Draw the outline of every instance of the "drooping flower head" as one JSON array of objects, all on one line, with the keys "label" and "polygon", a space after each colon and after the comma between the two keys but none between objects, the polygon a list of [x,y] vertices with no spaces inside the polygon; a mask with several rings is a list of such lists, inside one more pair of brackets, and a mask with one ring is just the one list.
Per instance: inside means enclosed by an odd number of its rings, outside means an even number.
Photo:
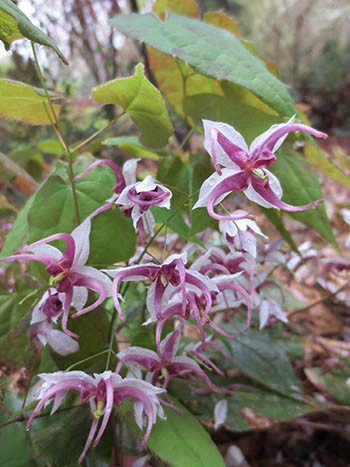
[{"label": "drooping flower head", "polygon": [[[65,296],[63,293],[58,293],[55,288],[50,288],[42,297],[33,309],[30,325],[27,334],[31,343],[36,347],[38,343],[44,346],[47,344],[57,353],[61,355],[68,355],[76,352],[79,350],[79,346],[78,342],[64,332],[54,328],[53,324],[56,323],[63,313],[63,304]],[[78,307],[82,304],[72,302],[72,306],[78,305]]]},{"label": "drooping flower head", "polygon": [[172,192],[161,184],[156,183],[151,175],[146,176],[144,180],[140,182],[136,182],[136,170],[137,164],[140,159],[130,159],[124,163],[122,172],[114,162],[106,159],[102,159],[93,163],[84,171],[75,177],[74,180],[80,179],[96,167],[100,165],[106,165],[114,171],[116,178],[116,184],[113,189],[114,195],[107,200],[105,204],[94,211],[89,217],[90,219],[103,212],[110,209],[116,205],[118,205],[125,215],[132,218],[134,228],[138,231],[139,241],[143,242],[145,234],[152,235],[155,223],[154,218],[149,208],[153,206],[163,207],[169,210]]},{"label": "drooping flower head", "polygon": [[185,355],[176,355],[178,351],[181,337],[180,330],[175,330],[167,335],[163,341],[161,341],[157,353],[151,350],[133,346],[119,352],[118,357],[120,361],[116,369],[117,373],[124,364],[132,370],[138,367],[148,370],[147,378],[152,384],[166,388],[170,380],[174,377],[186,377],[190,374],[193,373],[200,377],[214,392],[218,392],[218,388],[212,383],[208,377],[195,360]]},{"label": "drooping flower head", "polygon": [[223,234],[227,245],[232,252],[237,251],[244,251],[250,254],[254,258],[256,258],[257,250],[255,234],[257,234],[265,238],[267,238],[260,229],[256,223],[256,222],[249,218],[248,213],[242,210],[236,210],[231,215],[232,218],[237,218],[243,216],[247,216],[234,221],[232,220],[221,220],[219,223],[219,229]]},{"label": "drooping flower head", "polygon": [[204,296],[206,301],[205,310],[203,314],[203,322],[205,322],[206,317],[210,310],[212,304],[210,291],[208,287],[208,279],[196,271],[188,271],[185,266],[187,261],[186,255],[175,254],[170,256],[160,265],[151,263],[140,265],[131,266],[114,270],[105,270],[106,273],[111,275],[114,279],[112,289],[112,294],[115,306],[122,322],[124,319],[117,292],[119,284],[123,281],[133,281],[143,279],[148,279],[152,281],[147,294],[147,305],[153,322],[162,317],[162,301],[166,290],[170,287],[180,288],[182,295],[182,303],[181,308],[184,315],[187,302],[187,287],[194,287],[199,289]]},{"label": "drooping flower head", "polygon": [[225,123],[203,120],[205,135],[204,146],[212,158],[212,162],[216,170],[201,186],[198,202],[192,208],[207,207],[209,215],[215,219],[221,220],[232,219],[232,216],[222,216],[214,213],[214,206],[220,202],[232,191],[241,191],[252,201],[267,208],[276,208],[291,211],[302,211],[314,207],[322,202],[322,199],[303,206],[292,206],[281,201],[282,195],[282,189],[279,181],[267,168],[276,161],[276,152],[290,132],[303,131],[319,138],[327,138],[326,134],[318,131],[304,124],[294,123],[294,116],[289,122],[275,125],[254,139],[249,149],[242,135],[231,126]]},{"label": "drooping flower head", "polygon": [[[63,303],[62,328],[65,333],[73,337],[80,337],[67,329],[67,323],[70,309],[73,303],[77,311],[72,317],[77,317],[90,311],[96,308],[103,303],[107,296],[111,296],[111,280],[104,274],[95,268],[85,265],[88,259],[90,249],[89,244],[89,237],[91,226],[91,220],[87,219],[70,233],[72,234],[62,233],[55,234],[26,246],[13,255],[1,259],[1,261],[11,261],[32,260],[41,262],[46,265],[46,271],[50,276],[50,285],[55,286],[56,290],[61,297],[59,300]],[[94,303],[87,307],[83,308],[88,298],[88,288],[98,293],[99,297]],[[62,240],[66,242],[66,247],[63,253],[58,249],[48,244],[56,240]],[[46,298],[45,304],[42,306],[51,308],[51,312],[56,299],[51,296]]]},{"label": "drooping flower head", "polygon": [[170,210],[170,200],[172,196],[171,191],[164,186],[155,182],[151,175],[146,176],[144,180],[140,182],[136,182],[136,177],[135,172],[129,177],[133,179],[133,182],[127,185],[122,191],[116,202],[120,206],[122,210],[129,213],[132,217],[134,228],[148,233],[148,235],[152,235],[155,222],[153,216],[149,210],[151,206],[163,207]]},{"label": "drooping flower head", "polygon": [[[144,413],[148,418],[148,425],[139,450],[143,449],[149,437],[153,425],[156,421],[156,417],[164,418],[164,412],[157,395],[165,392],[164,389],[156,387],[147,382],[134,378],[123,378],[119,375],[110,371],[106,371],[101,374],[96,374],[92,377],[82,371],[73,371],[38,374],[44,382],[37,397],[39,401],[26,425],[28,429],[36,415],[49,403],[53,401],[51,415],[59,408],[65,398],[68,391],[73,390],[80,392],[80,403],[89,402],[93,420],[85,446],[77,463],[81,463],[84,458],[89,447],[94,439],[93,448],[98,444],[107,426],[114,404],[120,405],[125,398],[131,398],[134,402],[134,413],[136,422],[141,430],[144,424]],[[96,432],[101,418],[102,421],[98,432]]]}]

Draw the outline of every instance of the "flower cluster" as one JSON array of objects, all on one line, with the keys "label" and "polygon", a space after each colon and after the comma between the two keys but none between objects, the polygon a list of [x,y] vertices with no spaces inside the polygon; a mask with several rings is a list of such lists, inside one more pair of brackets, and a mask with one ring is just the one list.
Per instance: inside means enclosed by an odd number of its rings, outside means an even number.
[{"label": "flower cluster", "polygon": [[[44,263],[48,276],[47,289],[33,309],[28,335],[34,345],[47,345],[62,356],[79,350],[78,335],[68,329],[68,320],[93,311],[111,297],[120,322],[124,322],[123,300],[127,300],[123,283],[142,281],[147,289],[146,304],[149,315],[143,325],[155,325],[155,345],[154,349],[132,346],[117,353],[118,363],[116,369],[91,376],[81,371],[59,372],[39,375],[42,381],[37,397],[38,403],[27,423],[28,429],[36,416],[48,403],[53,402],[51,414],[59,408],[69,391],[78,391],[81,403],[89,403],[92,416],[91,428],[79,462],[83,460],[90,445],[96,446],[104,433],[114,407],[128,397],[133,400],[135,421],[141,429],[148,420],[141,448],[145,446],[157,417],[164,418],[163,405],[173,406],[167,392],[173,378],[185,378],[193,391],[219,392],[218,388],[207,375],[205,368],[222,375],[221,369],[205,354],[208,345],[217,348],[216,336],[233,337],[219,324],[223,321],[230,321],[238,311],[246,314],[246,330],[250,325],[254,312],[260,320],[260,329],[277,320],[287,322],[287,317],[282,309],[283,291],[280,302],[271,299],[266,292],[268,286],[280,288],[271,276],[276,265],[288,263],[278,244],[266,244],[267,238],[247,212],[242,210],[217,214],[213,208],[234,191],[243,192],[249,199],[265,207],[296,211],[312,208],[319,204],[322,200],[303,206],[290,206],[281,200],[283,194],[279,181],[268,169],[276,160],[276,152],[290,132],[303,131],[323,139],[326,135],[302,124],[295,124],[292,119],[287,123],[275,125],[254,140],[249,149],[241,135],[232,127],[224,123],[204,121],[205,140],[204,144],[211,157],[215,172],[203,184],[194,208],[206,207],[210,216],[219,221],[219,230],[209,230],[202,240],[181,250],[178,246],[174,253],[162,260],[152,256],[152,261],[141,263],[144,252],[135,265],[130,259],[128,266],[99,270],[87,264],[90,250],[89,241],[92,219],[114,206],[131,218],[141,243],[153,234],[155,222],[150,208],[154,206],[169,209],[172,192],[148,175],[141,181],[136,180],[137,159],[128,160],[121,170],[114,162],[104,159],[95,162],[74,179],[81,178],[100,165],[107,165],[114,173],[117,180],[110,198],[70,233],[57,233],[26,246],[16,253],[0,260],[4,262],[30,260]],[[187,345],[182,344],[183,331],[191,327],[198,340]],[[227,409],[223,401],[216,409],[216,427],[220,426]],[[50,244],[58,240],[66,242],[63,252]],[[297,257],[291,257],[288,268],[297,267]],[[87,307],[89,292],[97,295]],[[163,330],[171,328],[164,338]]]}]

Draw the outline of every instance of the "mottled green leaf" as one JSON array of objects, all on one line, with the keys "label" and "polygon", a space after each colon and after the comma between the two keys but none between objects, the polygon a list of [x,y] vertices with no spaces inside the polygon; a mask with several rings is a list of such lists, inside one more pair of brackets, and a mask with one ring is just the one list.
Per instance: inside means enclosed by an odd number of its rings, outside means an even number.
[{"label": "mottled green leaf", "polygon": [[56,139],[47,139],[39,142],[36,145],[42,152],[50,154],[59,155],[63,154],[64,150],[60,142]]},{"label": "mottled green leaf", "polygon": [[10,0],[0,0],[0,40],[2,40],[7,50],[10,48],[11,43],[15,40],[23,38],[27,38],[36,43],[50,47],[54,50],[64,63],[69,64],[53,40],[37,27],[33,25],[27,16]]},{"label": "mottled green leaf", "polygon": [[[0,79],[0,116],[3,117],[35,125],[48,125],[52,123],[48,115],[51,111],[48,105],[47,97],[40,93],[38,89],[24,83],[10,80]],[[58,116],[60,107],[54,104],[53,106],[56,116]]]},{"label": "mottled green leaf", "polygon": [[283,347],[265,332],[256,331],[252,328],[244,332],[230,325],[224,325],[225,329],[229,331],[236,339],[225,341],[229,347],[233,356],[232,366],[262,385],[277,392],[286,396],[300,397],[302,390]]},{"label": "mottled green leaf", "polygon": [[233,34],[228,31],[194,19],[181,16],[170,12],[164,22],[152,14],[141,15],[137,14],[119,15],[110,20],[111,24],[128,36],[141,41],[164,53],[178,58],[187,63],[203,75],[222,80],[226,80],[245,87],[251,91],[283,116],[289,116],[297,112],[286,86],[273,75],[268,70],[263,62],[249,52]]},{"label": "mottled green leaf", "polygon": [[[237,431],[244,431],[252,428],[252,426],[244,415],[244,409],[249,409],[253,411],[256,416],[262,416],[276,422],[290,420],[304,415],[317,409],[315,407],[271,392],[265,391],[245,385],[246,390],[236,390],[229,396],[224,398],[227,400],[227,417],[224,424],[225,428]],[[218,400],[212,396],[205,396],[200,398],[197,410],[204,413],[199,418],[205,420],[210,420],[214,411],[215,402]]]},{"label": "mottled green leaf", "polygon": [[132,77],[115,79],[92,89],[92,94],[95,100],[104,104],[116,104],[122,107],[124,111],[131,116],[141,131],[140,142],[146,146],[153,147],[161,147],[166,145],[170,136],[172,135],[173,130],[164,101],[160,93],[148,80],[144,73],[144,65],[138,64],[135,69],[135,73]]}]

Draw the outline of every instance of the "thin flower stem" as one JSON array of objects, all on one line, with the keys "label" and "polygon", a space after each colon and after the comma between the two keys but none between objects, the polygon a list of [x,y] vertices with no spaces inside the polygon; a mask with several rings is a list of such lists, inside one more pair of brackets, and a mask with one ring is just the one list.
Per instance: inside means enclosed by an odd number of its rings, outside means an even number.
[{"label": "thin flower stem", "polygon": [[72,190],[74,206],[76,218],[76,224],[78,225],[81,223],[78,205],[78,201],[76,191],[74,179],[73,166],[73,159],[72,154],[69,148],[67,148],[68,164],[68,173]]},{"label": "thin flower stem", "polygon": [[183,150],[182,149],[186,144],[194,132],[196,131],[196,127],[192,127],[186,134],[179,147],[179,151]]},{"label": "thin flower stem", "polygon": [[60,128],[59,122],[49,95],[48,90],[46,86],[44,78],[39,62],[36,52],[34,42],[31,41],[31,45],[35,62],[39,77],[51,112],[51,118],[49,114],[49,117],[50,121],[54,121],[55,128],[56,128],[60,135],[60,141],[66,151],[68,147],[68,146],[65,141],[63,134]]},{"label": "thin flower stem", "polygon": [[65,139],[64,135],[62,131],[56,114],[47,89],[42,71],[40,65],[36,52],[34,43],[32,41],[31,43],[34,59],[40,80],[47,100],[48,108],[46,107],[46,103],[44,103],[44,106],[51,124],[61,144],[65,151],[68,162],[68,175],[71,186],[72,187],[73,201],[76,219],[76,224],[79,225],[80,223],[80,217],[79,213],[77,196],[75,187],[73,171],[73,160],[72,153]]},{"label": "thin flower stem", "polygon": [[113,341],[116,324],[117,310],[115,309],[112,317],[110,326],[109,331],[109,346],[107,351],[108,353],[105,367],[105,371],[109,370],[111,358],[113,350],[112,348],[113,346]]},{"label": "thin flower stem", "polygon": [[125,110],[123,112],[109,122],[103,127],[87,138],[87,139],[80,143],[78,145],[71,149],[72,154],[73,154],[83,147],[110,127],[119,120],[122,116],[126,114]]},{"label": "thin flower stem", "polygon": [[95,358],[104,354],[108,352],[108,350],[105,350],[98,353],[85,358],[67,367],[64,371],[66,372],[71,371],[71,369],[79,365]]},{"label": "thin flower stem", "polygon": [[166,223],[165,230],[164,238],[163,255],[163,263],[165,259],[166,258],[167,248],[167,237],[168,227],[168,223]]}]

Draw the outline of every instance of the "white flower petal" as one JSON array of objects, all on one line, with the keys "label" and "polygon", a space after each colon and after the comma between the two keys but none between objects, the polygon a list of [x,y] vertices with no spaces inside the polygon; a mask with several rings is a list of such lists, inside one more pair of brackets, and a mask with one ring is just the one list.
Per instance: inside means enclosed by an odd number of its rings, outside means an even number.
[{"label": "white flower petal", "polygon": [[238,235],[241,245],[241,249],[247,252],[254,258],[256,258],[257,252],[256,243],[256,239],[253,233],[245,231],[241,231]]},{"label": "white flower petal", "polygon": [[34,253],[44,255],[52,258],[56,260],[60,260],[62,256],[62,252],[58,249],[48,244],[41,244],[29,249],[28,251],[30,251]]},{"label": "white flower petal", "polygon": [[[160,353],[163,354],[167,345],[168,345],[168,342],[172,337],[175,331],[170,333],[160,342]],[[172,356],[173,358],[176,354],[179,348],[181,338],[181,334],[179,332],[178,335],[173,345],[172,352]]]},{"label": "white flower petal", "polygon": [[264,299],[260,306],[259,311],[259,319],[260,323],[259,330],[262,330],[266,325],[268,321],[270,314],[269,305],[267,301],[265,300]]},{"label": "white flower petal", "polygon": [[[152,351],[152,350],[141,347],[136,346],[132,346],[125,349],[121,351],[117,354],[117,357],[121,360],[123,360],[126,356],[131,355],[135,355],[135,354],[158,361],[159,361],[159,358],[156,352]],[[127,366],[129,362],[126,362]]]},{"label": "white flower petal", "polygon": [[142,430],[144,424],[143,415],[144,406],[143,402],[139,401],[136,401],[134,404],[134,416],[136,423],[141,430]]},{"label": "white flower petal", "polygon": [[64,356],[71,354],[79,350],[79,346],[78,342],[74,340],[74,339],[63,332],[59,330],[53,330],[47,334],[47,342],[50,347],[57,353]]},{"label": "white flower petal", "polygon": [[256,223],[256,222],[250,219],[247,219],[246,223],[247,227],[248,227],[256,233],[266,239],[269,238],[264,234]]},{"label": "white flower petal", "polygon": [[148,210],[143,213],[142,218],[144,229],[150,237],[154,234],[155,219],[151,211],[149,210]]},{"label": "white flower petal", "polygon": [[220,426],[224,424],[227,416],[227,412],[228,408],[226,399],[223,399],[216,403],[214,410],[214,429],[217,430]]},{"label": "white flower petal", "polygon": [[87,301],[88,297],[88,291],[86,287],[76,286],[74,286],[73,289],[72,307],[73,307],[78,311],[82,310],[84,307]]},{"label": "white flower petal", "polygon": [[108,297],[112,295],[112,282],[108,276],[107,276],[101,271],[97,269],[90,266],[82,266],[79,271],[81,274],[95,280],[101,284],[105,289]]},{"label": "white flower petal", "polygon": [[125,162],[123,166],[122,173],[124,177],[126,185],[130,185],[136,182],[136,170],[137,164],[140,160],[139,158],[137,159],[131,159]]},{"label": "white flower petal", "polygon": [[[43,311],[42,308],[45,302],[49,296],[49,291],[46,291],[38,302],[33,309],[30,324],[31,325],[47,320],[47,317]],[[50,288],[51,293],[56,293],[56,289]]]},{"label": "white flower petal", "polygon": [[[231,237],[233,237],[238,233],[237,224],[238,226],[237,221],[223,220],[221,221],[219,221],[219,228],[222,233],[226,236],[227,235]],[[233,215],[235,214],[230,214]]]},{"label": "white flower petal", "polygon": [[176,259],[181,259],[185,265],[187,262],[187,254],[183,252],[184,253],[179,254],[175,254],[171,255],[167,258],[165,260],[163,263],[163,265],[169,264]]},{"label": "white flower petal", "polygon": [[116,204],[124,206],[130,206],[130,207],[134,204],[129,200],[128,196],[129,190],[135,186],[137,184],[130,184],[132,185],[127,185],[121,192],[117,200],[116,199]]},{"label": "white flower petal", "polygon": [[152,175],[147,175],[143,181],[139,182],[135,185],[136,192],[139,193],[147,191],[151,191],[155,189],[157,185],[156,184]]},{"label": "white flower petal", "polygon": [[349,225],[350,225],[350,209],[343,209],[341,210],[343,217],[344,221]]},{"label": "white flower petal", "polygon": [[[221,133],[234,144],[242,149],[248,153],[248,148],[246,143],[242,135],[231,126],[225,123],[206,120],[203,120],[204,131],[205,133],[204,146],[208,153],[212,156],[212,145],[211,130],[215,129]],[[240,169],[228,156],[222,148],[220,144],[217,144],[216,151],[217,149],[217,160],[220,165],[231,168],[236,169]]]},{"label": "white flower petal", "polygon": [[140,207],[138,205],[134,205],[133,209],[132,207],[131,215],[133,223],[133,226],[136,231],[137,228],[137,223],[142,216],[142,215],[140,211]]},{"label": "white flower petal", "polygon": [[88,218],[83,222],[76,228],[75,228],[71,234],[74,240],[75,244],[75,253],[72,268],[72,270],[78,272],[81,266],[85,265],[88,259],[90,248],[89,242],[89,238],[91,227],[91,222],[89,218]]},{"label": "white flower petal", "polygon": [[132,465],[132,467],[146,467],[148,459],[150,458],[149,454],[146,455],[136,460]]},{"label": "white flower petal", "polygon": [[[206,207],[208,199],[213,189],[220,183],[225,179],[241,171],[239,168],[235,169],[230,168],[222,170],[222,175],[218,175],[216,171],[208,178],[204,181],[200,189],[199,196],[198,200],[192,208],[195,209],[201,207]],[[229,193],[225,193],[219,198],[217,200],[215,204],[217,204],[223,200]]]},{"label": "white flower petal", "polygon": [[144,323],[150,324],[152,322],[156,322],[157,320],[156,312],[154,303],[155,299],[155,295],[156,281],[154,281],[149,287],[147,293],[146,302],[147,308],[150,314],[150,318]]}]

